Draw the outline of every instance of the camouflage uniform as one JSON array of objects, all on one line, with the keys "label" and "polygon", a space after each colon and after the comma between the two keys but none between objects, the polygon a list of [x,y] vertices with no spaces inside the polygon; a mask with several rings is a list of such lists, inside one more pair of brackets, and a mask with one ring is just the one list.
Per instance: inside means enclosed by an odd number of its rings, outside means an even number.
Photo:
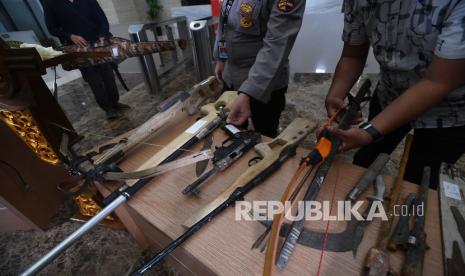
[{"label": "camouflage uniform", "polygon": [[[465,1],[456,0],[345,0],[343,6],[345,17],[343,40],[352,45],[358,45],[369,42],[373,49],[374,54],[381,67],[381,80],[377,90],[377,94],[380,105],[384,108],[411,86],[421,79],[432,60],[433,54],[446,59],[465,59]],[[415,128],[440,128],[461,126],[465,125],[465,85],[450,93],[447,98],[410,123]]]},{"label": "camouflage uniform", "polygon": [[[344,0],[343,11],[345,16],[344,29],[342,38],[346,44],[354,45],[370,44],[381,69],[381,78],[376,91],[376,98],[371,101],[369,120],[373,118],[410,87],[420,80],[430,64],[434,55],[447,59],[465,59],[465,1],[455,0]],[[367,167],[372,163],[378,154],[382,152],[391,153],[397,146],[406,134],[414,128],[414,138],[406,170],[405,180],[420,184],[423,167],[428,166],[432,167],[431,188],[436,188],[438,184],[438,173],[441,162],[455,163],[465,151],[465,87],[463,86],[448,94],[444,100],[406,125],[386,135],[383,139],[361,148],[354,156],[354,164]]]}]

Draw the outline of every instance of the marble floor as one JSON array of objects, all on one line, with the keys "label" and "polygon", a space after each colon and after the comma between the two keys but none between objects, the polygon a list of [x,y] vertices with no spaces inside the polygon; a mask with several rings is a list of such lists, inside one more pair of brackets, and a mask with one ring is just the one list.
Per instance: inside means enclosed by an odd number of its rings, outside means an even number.
[{"label": "marble floor", "polygon": [[[106,120],[104,112],[98,108],[86,83],[80,78],[61,86],[59,94],[59,101],[77,132],[85,137],[76,147],[77,151],[84,152],[141,124],[157,112],[156,106],[164,98],[180,90],[188,89],[196,82],[193,73],[193,68],[191,64],[187,64],[170,73],[162,79],[164,95],[149,95],[145,90],[142,77],[137,74],[127,74],[123,75],[132,91],[126,92],[120,86],[121,102],[131,105],[132,109],[119,119],[110,122]],[[145,258],[146,253],[141,250],[126,231],[114,230],[102,227],[97,227],[51,264],[43,271],[42,275],[125,275],[137,266]],[[19,231],[11,233],[0,233],[0,275],[15,275],[27,266],[31,261],[36,259],[81,225],[68,219],[74,211],[73,204],[69,202],[47,231]],[[295,74],[291,81],[287,95],[286,109],[283,113],[280,128],[284,129],[295,116],[307,116],[320,123],[327,118],[324,106],[324,99],[331,82],[332,74]],[[401,151],[396,149],[385,173],[395,176]],[[177,275],[176,271],[162,264],[148,275]],[[311,147],[315,139],[314,135],[305,141],[304,147]],[[354,152],[349,152],[340,157],[350,161]],[[362,78],[369,78],[376,81],[377,75],[366,75]],[[460,164],[465,168],[463,159]]]}]

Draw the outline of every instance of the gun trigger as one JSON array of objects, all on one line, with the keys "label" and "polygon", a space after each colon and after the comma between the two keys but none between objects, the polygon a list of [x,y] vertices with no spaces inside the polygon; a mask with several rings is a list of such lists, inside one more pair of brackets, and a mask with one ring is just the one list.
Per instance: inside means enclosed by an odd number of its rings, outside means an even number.
[{"label": "gun trigger", "polygon": [[223,147],[225,145],[233,139],[230,138],[228,138],[222,142]]},{"label": "gun trigger", "polygon": [[255,157],[249,160],[248,165],[250,167],[256,164],[262,160],[264,158],[259,156],[258,156],[256,157]]}]

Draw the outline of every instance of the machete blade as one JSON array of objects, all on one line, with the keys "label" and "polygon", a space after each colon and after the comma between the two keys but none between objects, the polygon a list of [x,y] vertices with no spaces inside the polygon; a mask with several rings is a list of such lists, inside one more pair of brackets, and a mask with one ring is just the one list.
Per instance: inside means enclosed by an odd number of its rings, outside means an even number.
[{"label": "machete blade", "polygon": [[446,269],[447,271],[446,276],[458,275],[462,274],[465,269],[465,263],[459,246],[457,241],[454,241],[453,246],[452,254],[452,258],[446,260]]},{"label": "machete blade", "polygon": [[[357,233],[357,229],[362,221],[359,221],[352,217],[351,221],[347,225],[346,229],[342,232],[336,233],[329,233],[327,239],[326,250],[333,252],[344,252],[351,251],[355,244],[359,244],[358,239],[354,239],[354,233]],[[320,250],[322,249],[325,233],[312,230],[304,228],[301,233],[297,241],[298,244]],[[280,235],[282,237],[286,237],[291,228],[291,224],[286,223],[281,226]],[[267,226],[271,225],[272,221],[260,221],[263,225]],[[363,238],[363,230],[361,235]]]},{"label": "machete blade", "polygon": [[[351,220],[348,222],[346,227],[342,232],[334,233],[328,233],[325,250],[332,252],[343,252],[352,251],[354,258],[356,257],[357,251],[360,244],[363,239],[365,227],[372,221],[366,220],[366,219],[374,201],[384,202],[383,201],[385,190],[385,184],[382,176],[378,176],[375,183],[375,194],[368,199],[371,200],[369,205],[365,210],[362,216],[365,220],[357,220],[355,216],[351,215]],[[299,244],[316,249],[322,250],[325,237],[325,233],[305,228],[304,227],[296,241]],[[292,224],[286,223],[281,226],[280,233],[280,237],[287,237],[292,228]],[[261,221],[259,222],[266,226],[270,226],[272,222],[270,221]]]},{"label": "machete blade", "polygon": [[458,230],[464,242],[465,242],[465,220],[464,218],[456,206],[451,206],[450,208],[455,220],[457,224]]}]

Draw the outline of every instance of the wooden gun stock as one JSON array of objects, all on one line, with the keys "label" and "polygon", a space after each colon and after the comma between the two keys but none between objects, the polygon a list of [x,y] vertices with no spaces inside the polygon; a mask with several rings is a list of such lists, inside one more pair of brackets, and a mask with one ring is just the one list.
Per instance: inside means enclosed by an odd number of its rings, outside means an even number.
[{"label": "wooden gun stock", "polygon": [[267,168],[277,161],[279,158],[281,153],[290,147],[296,145],[315,129],[316,124],[306,119],[298,118],[291,123],[277,138],[267,143],[262,143],[255,146],[255,150],[262,159],[257,163],[249,167],[243,174],[238,177],[230,187],[223,192],[214,200],[196,213],[183,223],[183,226],[187,227],[191,227],[211,212],[225,201],[238,187],[242,187],[251,181]]}]

